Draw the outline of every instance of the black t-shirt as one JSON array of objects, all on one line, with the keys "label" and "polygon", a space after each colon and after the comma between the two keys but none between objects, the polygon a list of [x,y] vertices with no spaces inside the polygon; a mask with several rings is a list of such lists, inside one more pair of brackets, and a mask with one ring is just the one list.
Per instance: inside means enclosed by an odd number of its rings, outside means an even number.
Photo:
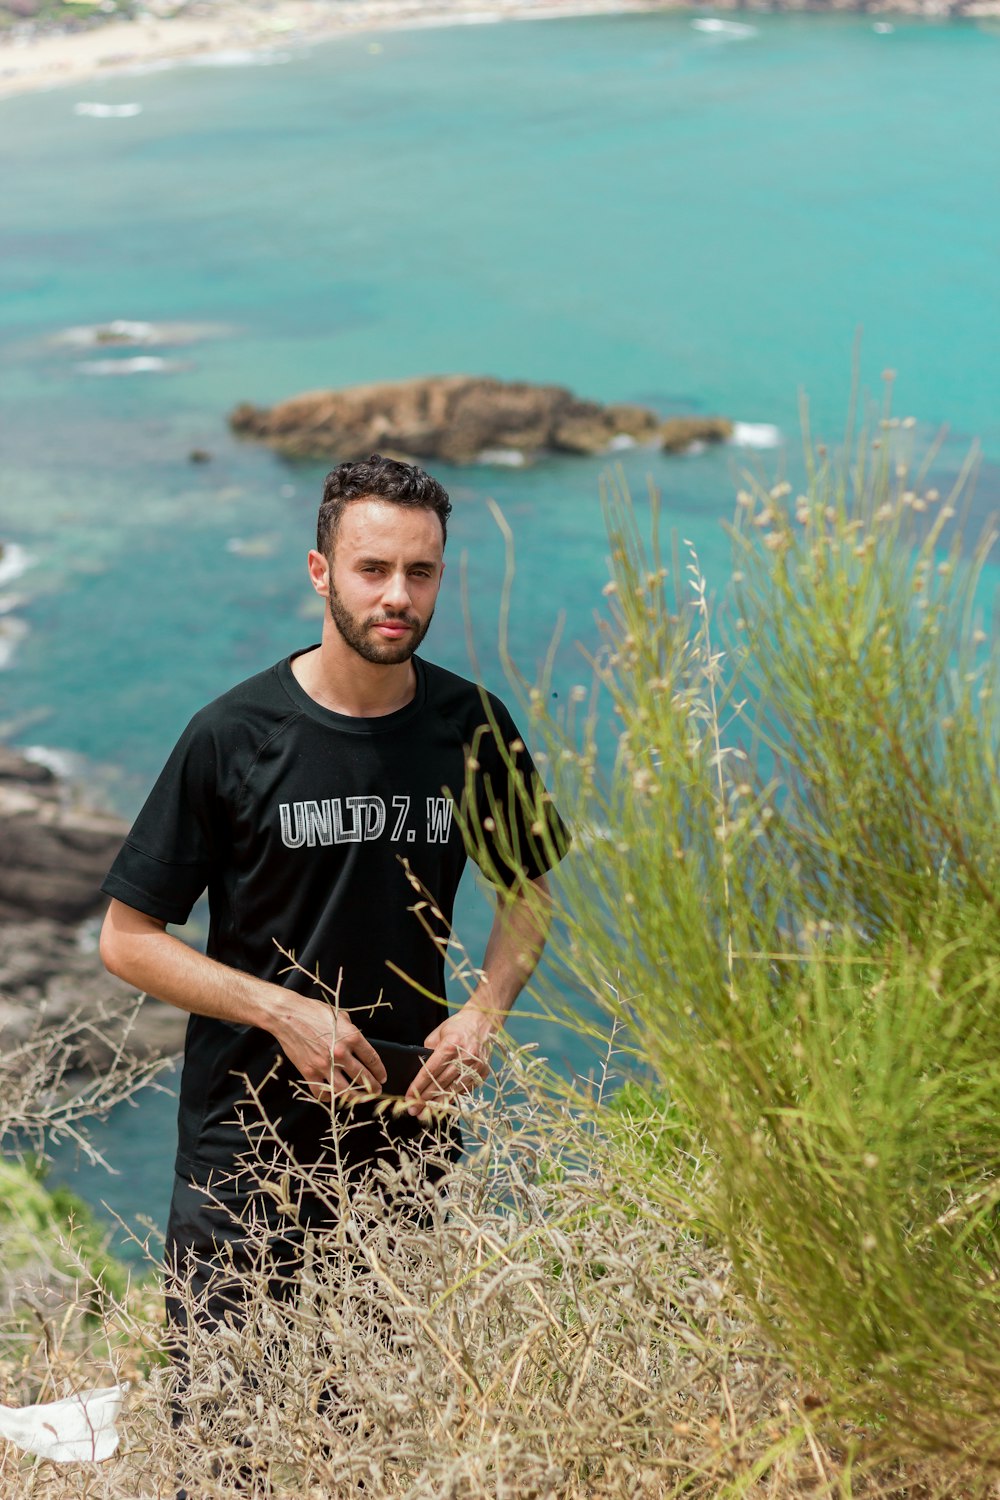
[{"label": "black t-shirt", "polygon": [[[312,975],[339,992],[339,1003],[366,1035],[417,1044],[446,1017],[443,943],[446,933],[467,854],[460,821],[471,821],[492,844],[488,874],[507,885],[542,874],[557,856],[565,836],[508,712],[500,701],[455,674],[415,657],[416,693],[410,704],[384,717],[354,718],[325,709],[302,690],[287,659],[233,688],[195,715],[172,752],[103,885],[104,893],[157,919],[181,924],[207,887],[210,913],[208,955],[239,970],[322,999]],[[188,1027],[179,1112],[178,1172],[188,1175],[231,1166],[265,1116],[298,1161],[321,1163],[332,1149],[327,1108],[316,1104],[269,1032],[192,1014]],[[416,1124],[405,1116],[393,1128],[405,1135]],[[294,955],[301,968],[291,968],[283,950]],[[474,795],[466,794],[468,766]]]}]

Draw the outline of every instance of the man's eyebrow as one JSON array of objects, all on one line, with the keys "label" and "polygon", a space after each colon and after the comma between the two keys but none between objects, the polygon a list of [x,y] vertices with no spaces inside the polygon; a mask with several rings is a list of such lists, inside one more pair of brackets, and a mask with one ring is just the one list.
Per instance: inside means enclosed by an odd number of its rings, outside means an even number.
[{"label": "man's eyebrow", "polygon": [[[355,558],[356,565],[363,566],[373,565],[384,566],[391,566],[390,560],[373,556],[362,556]],[[433,569],[439,565],[437,561],[433,559],[413,560],[407,564],[407,568],[426,568]]]}]

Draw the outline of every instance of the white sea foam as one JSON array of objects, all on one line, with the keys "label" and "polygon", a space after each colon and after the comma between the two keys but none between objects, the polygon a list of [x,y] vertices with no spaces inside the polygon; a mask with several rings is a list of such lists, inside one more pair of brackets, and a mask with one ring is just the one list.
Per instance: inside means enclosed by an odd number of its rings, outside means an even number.
[{"label": "white sea foam", "polygon": [[227,551],[237,556],[245,558],[268,558],[273,556],[276,550],[277,542],[276,537],[267,535],[248,538],[236,537],[229,538],[225,544]]},{"label": "white sea foam", "polygon": [[523,467],[526,463],[526,455],[519,449],[489,448],[481,451],[477,460],[479,464],[509,467]]},{"label": "white sea foam", "polygon": [[0,670],[9,668],[13,660],[17,648],[29,633],[29,627],[25,622],[15,615],[5,616],[0,617]]},{"label": "white sea foam", "polygon": [[67,751],[40,745],[31,745],[19,751],[27,760],[50,771],[61,780],[67,780],[80,772],[80,758]]},{"label": "white sea foam", "polygon": [[293,53],[286,51],[259,51],[248,49],[229,49],[208,53],[189,59],[191,65],[198,67],[213,68],[222,68],[252,66],[262,67],[280,65],[291,61]]},{"label": "white sea foam", "polygon": [[60,341],[90,345],[119,344],[143,344],[156,342],[158,332],[152,323],[137,320],[115,319],[105,324],[67,330],[65,334],[60,336]]},{"label": "white sea foam", "polygon": [[[503,13],[489,10],[472,12],[456,15],[453,20],[462,25],[481,25],[498,24],[507,19]],[[452,23],[452,17],[447,18]]]},{"label": "white sea foam", "polygon": [[629,434],[623,433],[618,433],[609,442],[607,451],[611,452],[629,449],[637,446],[637,440]]},{"label": "white sea foam", "polygon": [[105,323],[73,326],[54,336],[52,343],[79,348],[146,347],[160,345],[180,345],[229,334],[232,330],[228,325],[205,323],[155,323],[142,320],[112,319]]},{"label": "white sea foam", "polygon": [[726,40],[743,40],[751,38],[758,34],[758,29],[750,24],[717,18],[698,18],[691,22],[692,28],[706,34],[713,35]]},{"label": "white sea foam", "polygon": [[35,560],[18,543],[5,543],[0,554],[0,585],[8,584],[23,575]]},{"label": "white sea foam", "polygon": [[145,355],[129,358],[86,361],[75,366],[79,372],[92,376],[102,377],[174,372],[190,367],[181,361],[164,359],[160,356]]},{"label": "white sea foam", "polygon": [[119,70],[123,76],[142,76],[174,70],[178,65],[177,60],[170,58],[156,58],[144,61],[137,61]]},{"label": "white sea foam", "polygon": [[74,113],[79,116],[84,116],[96,118],[127,118],[136,116],[142,112],[142,105],[138,103],[110,104],[98,102],[79,102],[74,107]]},{"label": "white sea foam", "polygon": [[872,29],[876,34],[884,35],[893,33],[895,28],[891,23],[885,22],[874,22]]},{"label": "white sea foam", "polygon": [[779,447],[784,440],[779,428],[773,424],[759,423],[735,422],[730,442],[735,446],[747,447],[759,449],[769,449]]}]

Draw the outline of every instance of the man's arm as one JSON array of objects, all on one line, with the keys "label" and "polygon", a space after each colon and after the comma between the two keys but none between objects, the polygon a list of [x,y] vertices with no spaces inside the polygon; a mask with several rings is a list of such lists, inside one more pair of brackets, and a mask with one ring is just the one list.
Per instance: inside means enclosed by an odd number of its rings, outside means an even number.
[{"label": "man's arm", "polygon": [[380,1058],[348,1016],[327,1004],[239,971],[203,955],[165,931],[167,924],[112,898],[102,929],[99,951],[105,966],[114,974],[144,992],[189,1012],[236,1024],[255,1026],[272,1034],[318,1100],[329,1098],[332,1085],[334,1095],[379,1094],[386,1075]]},{"label": "man's arm", "polygon": [[424,1044],[434,1049],[407,1092],[410,1115],[419,1115],[428,1103],[472,1088],[489,1073],[488,1056],[493,1038],[503,1026],[517,996],[535,968],[543,950],[550,922],[550,896],[545,874],[530,882],[536,895],[525,897],[500,895],[483,962],[482,979],[466,1003],[427,1036]]}]

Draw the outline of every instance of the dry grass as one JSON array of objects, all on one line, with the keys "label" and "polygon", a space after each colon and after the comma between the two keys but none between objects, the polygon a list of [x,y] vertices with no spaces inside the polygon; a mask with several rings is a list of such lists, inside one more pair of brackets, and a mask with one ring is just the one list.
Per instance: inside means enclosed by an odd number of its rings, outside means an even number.
[{"label": "dry grass", "polygon": [[[932,1466],[864,1474],[871,1439],[858,1432],[822,1436],[822,1390],[797,1390],[734,1286],[726,1256],[698,1224],[697,1203],[709,1165],[654,1112],[620,1111],[610,1132],[587,1100],[563,1098],[538,1061],[523,1053],[509,1060],[501,1088],[464,1107],[469,1153],[437,1192],[422,1187],[419,1169],[346,1191],[335,1181],[317,1185],[338,1213],[337,1228],[308,1238],[297,1300],[276,1305],[259,1270],[243,1277],[249,1312],[244,1326],[193,1336],[185,1434],[170,1431],[171,1374],[162,1361],[162,1323],[156,1286],[134,1289],[124,1300],[105,1299],[98,1320],[81,1316],[84,1283],[6,1343],[1,1398],[11,1404],[51,1398],[117,1377],[133,1380],[119,1456],[94,1468],[35,1463],[7,1448],[0,1458],[0,1494],[61,1500],[173,1496],[180,1472],[197,1496],[253,1495],[328,1497],[362,1492],[374,1496],[627,1500],[673,1496],[957,1496],[972,1492],[935,1482]],[[675,1200],[664,1197],[664,1153],[674,1156]],[[302,1183],[291,1170],[278,1189],[291,1206]],[[642,1187],[654,1156],[659,1163],[655,1197]],[[263,1252],[266,1236],[249,1224],[248,1239]]]}]

